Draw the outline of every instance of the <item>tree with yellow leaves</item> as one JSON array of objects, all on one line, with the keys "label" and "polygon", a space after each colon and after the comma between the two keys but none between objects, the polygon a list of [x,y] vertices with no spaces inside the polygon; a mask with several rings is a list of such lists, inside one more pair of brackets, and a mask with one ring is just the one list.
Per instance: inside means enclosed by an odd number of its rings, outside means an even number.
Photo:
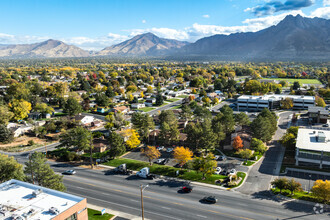
[{"label": "tree with yellow leaves", "polygon": [[150,164],[151,166],[151,161],[160,157],[161,154],[158,149],[157,150],[155,146],[147,146],[144,150],[142,147],[141,152],[142,154],[147,157]]},{"label": "tree with yellow leaves", "polygon": [[19,99],[14,99],[9,105],[9,106],[11,110],[14,114],[14,115],[13,119],[18,120],[16,121],[21,120],[27,117],[31,110],[32,109],[31,104],[32,103],[28,102],[23,99],[17,100]]},{"label": "tree with yellow leaves", "polygon": [[176,147],[174,150],[174,155],[173,155],[175,159],[175,161],[181,165],[182,166],[188,162],[188,161],[192,160],[193,153],[192,152],[189,148],[186,148],[182,146],[183,147]]},{"label": "tree with yellow leaves", "polygon": [[142,99],[144,96],[144,95],[143,91],[141,91],[140,96]]},{"label": "tree with yellow leaves", "polygon": [[133,149],[131,148],[136,148],[140,143],[139,137],[140,137],[138,133],[135,129],[127,129],[123,131],[122,130],[121,134],[124,138],[126,140],[126,144],[129,148]]},{"label": "tree with yellow leaves", "polygon": [[316,180],[313,187],[312,187],[311,191],[314,196],[318,198],[323,200],[325,202],[330,202],[330,181],[328,180],[322,181],[324,180]]}]

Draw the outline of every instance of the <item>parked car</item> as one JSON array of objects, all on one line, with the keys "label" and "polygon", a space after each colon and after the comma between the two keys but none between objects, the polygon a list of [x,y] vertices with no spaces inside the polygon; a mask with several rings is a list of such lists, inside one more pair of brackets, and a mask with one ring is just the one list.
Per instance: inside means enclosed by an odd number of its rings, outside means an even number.
[{"label": "parked car", "polygon": [[226,159],[226,156],[219,156],[219,158],[215,160],[222,161],[226,161],[227,157]]},{"label": "parked car", "polygon": [[164,148],[164,146],[161,146],[157,147],[157,150],[163,150]]},{"label": "parked car", "polygon": [[159,164],[163,162],[165,159],[166,158],[160,158],[158,159],[157,159],[155,163]]},{"label": "parked car", "polygon": [[222,168],[220,167],[216,167],[216,169],[214,173],[215,174],[220,175],[220,174],[222,170]]},{"label": "parked car", "polygon": [[167,151],[168,152],[172,152],[173,150],[173,148],[167,148],[166,152]]},{"label": "parked car", "polygon": [[329,124],[324,124],[323,127],[329,127]]},{"label": "parked car", "polygon": [[64,171],[63,174],[69,175],[73,175],[77,172],[74,170],[66,170],[68,171]]},{"label": "parked car", "polygon": [[190,186],[186,186],[182,187],[181,191],[185,193],[190,193],[192,191],[192,187]]},{"label": "parked car", "polygon": [[205,202],[209,203],[213,203],[213,204],[217,202],[217,199],[213,196],[207,196],[203,198],[202,201]]},{"label": "parked car", "polygon": [[228,175],[233,175],[237,173],[236,169],[232,169],[230,170]]},{"label": "parked car", "polygon": [[220,158],[220,155],[214,155],[216,161],[217,160]]}]

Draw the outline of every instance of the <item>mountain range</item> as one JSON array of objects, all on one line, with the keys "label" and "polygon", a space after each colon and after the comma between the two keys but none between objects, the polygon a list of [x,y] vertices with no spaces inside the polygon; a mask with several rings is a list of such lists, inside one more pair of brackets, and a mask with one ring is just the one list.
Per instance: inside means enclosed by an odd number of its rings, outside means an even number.
[{"label": "mountain range", "polygon": [[244,61],[252,60],[329,60],[330,56],[330,20],[319,18],[307,18],[299,15],[295,16],[289,15],[278,24],[256,32],[237,33],[228,35],[215,35],[200,39],[193,43],[184,42],[170,39],[160,38],[151,33],[140,34],[134,37],[121,43],[107,47],[98,52],[89,52],[75,46],[66,44],[60,41],[54,40],[48,40],[40,43],[8,45],[0,44],[0,57],[11,58],[29,58],[34,57],[38,58],[45,57],[55,58],[60,57],[78,57],[101,56],[109,56],[113,57],[122,56],[137,57],[144,56],[148,57],[153,56],[171,59],[193,59],[236,60]]}]

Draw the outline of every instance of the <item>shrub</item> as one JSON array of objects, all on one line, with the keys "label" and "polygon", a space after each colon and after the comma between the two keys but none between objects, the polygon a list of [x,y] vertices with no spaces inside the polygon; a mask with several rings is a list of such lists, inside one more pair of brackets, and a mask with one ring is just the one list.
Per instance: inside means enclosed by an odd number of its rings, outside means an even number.
[{"label": "shrub", "polygon": [[32,146],[36,143],[32,140],[29,140],[28,143],[29,146]]}]

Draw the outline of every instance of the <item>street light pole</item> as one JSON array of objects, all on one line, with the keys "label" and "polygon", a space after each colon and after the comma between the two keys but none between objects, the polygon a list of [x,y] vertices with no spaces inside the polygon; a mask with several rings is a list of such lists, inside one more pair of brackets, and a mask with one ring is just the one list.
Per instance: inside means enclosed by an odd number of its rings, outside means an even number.
[{"label": "street light pole", "polygon": [[310,185],[311,175],[309,175],[309,182],[308,193],[309,195],[310,189]]},{"label": "street light pole", "polygon": [[143,199],[143,190],[149,186],[150,185],[145,185],[145,186],[141,184],[140,186],[141,196],[141,206],[142,216],[142,220],[144,220],[144,214]]}]

